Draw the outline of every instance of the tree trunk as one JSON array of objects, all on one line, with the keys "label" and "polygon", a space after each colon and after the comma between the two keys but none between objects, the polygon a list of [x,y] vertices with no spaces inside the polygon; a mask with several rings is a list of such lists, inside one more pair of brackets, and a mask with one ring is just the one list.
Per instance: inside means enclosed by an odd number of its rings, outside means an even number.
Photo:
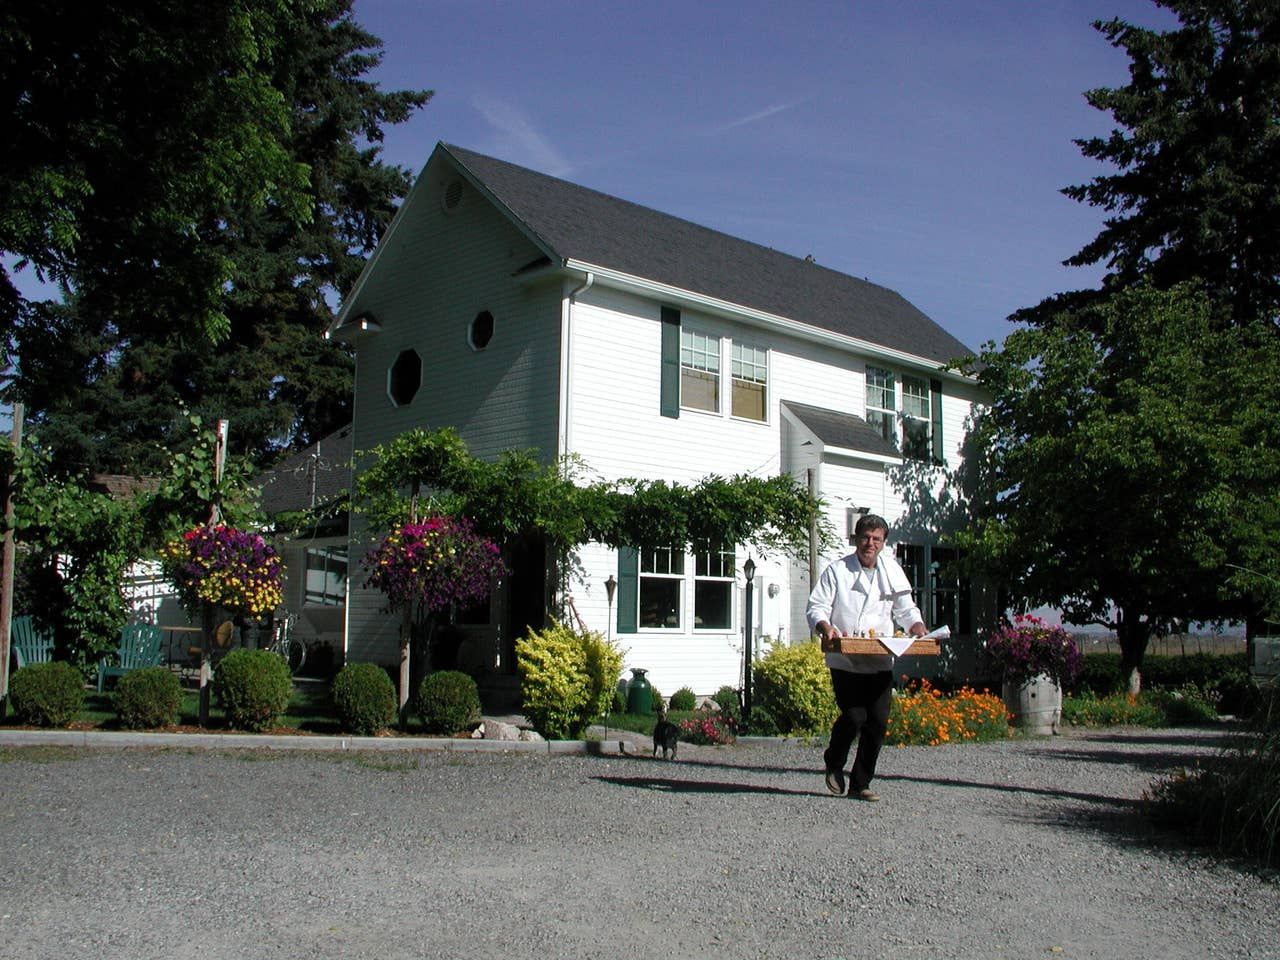
[{"label": "tree trunk", "polygon": [[399,710],[401,723],[404,722],[411,681],[410,667],[413,615],[411,606],[406,606],[403,612],[400,634],[399,683]]},{"label": "tree trunk", "polygon": [[1125,681],[1128,694],[1135,697],[1141,690],[1141,666],[1151,635],[1149,622],[1138,616],[1128,616],[1122,608],[1117,611],[1117,637],[1121,651],[1121,674]]}]

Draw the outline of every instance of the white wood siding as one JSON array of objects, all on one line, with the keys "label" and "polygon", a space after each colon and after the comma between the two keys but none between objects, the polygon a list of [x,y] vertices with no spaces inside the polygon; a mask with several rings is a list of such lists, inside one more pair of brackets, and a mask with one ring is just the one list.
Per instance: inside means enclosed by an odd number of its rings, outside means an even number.
[{"label": "white wood siding", "polygon": [[[444,163],[424,172],[422,202],[412,204],[351,309],[353,316],[368,310],[382,326],[382,331],[358,339],[353,439],[357,452],[385,443],[409,429],[454,426],[476,457],[495,457],[501,450],[537,448],[551,459],[556,451],[559,363],[560,283],[525,284],[512,276],[542,253],[485,199],[467,186],[461,205],[447,215],[437,197],[454,176]],[[385,600],[379,592],[366,589],[361,563],[367,540],[359,523],[353,523],[347,638],[347,659],[390,663],[396,659],[398,619],[382,612]],[[400,352],[415,349],[422,361],[422,387],[410,403],[397,407],[387,394],[388,371]],[[473,318],[484,309],[494,315],[494,338],[484,350],[473,350],[467,338]]]}]

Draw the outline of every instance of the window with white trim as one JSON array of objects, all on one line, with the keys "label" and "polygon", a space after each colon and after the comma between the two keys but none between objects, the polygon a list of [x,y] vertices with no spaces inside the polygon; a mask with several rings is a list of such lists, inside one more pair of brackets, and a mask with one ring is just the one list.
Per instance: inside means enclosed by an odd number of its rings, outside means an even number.
[{"label": "window with white trim", "polygon": [[909,458],[919,460],[929,460],[931,453],[930,424],[930,392],[928,380],[904,374],[902,381],[903,413],[903,436],[902,453]]},{"label": "window with white trim", "polygon": [[682,626],[681,615],[683,604],[684,567],[685,556],[682,549],[668,547],[644,548],[640,553],[639,581],[638,625],[642,629],[678,629]]},{"label": "window with white trim", "polygon": [[866,369],[866,422],[881,435],[884,440],[897,448],[897,432],[895,386],[895,379],[893,371],[869,365]]},{"label": "window with white trim", "polygon": [[733,416],[760,421],[766,420],[767,354],[767,350],[734,342],[732,346],[731,368],[732,380],[731,412]]},{"label": "window with white trim", "polygon": [[719,413],[720,409],[720,338],[682,329],[681,334],[680,367],[681,378],[680,395],[680,407]]},{"label": "window with white trim", "polygon": [[735,576],[735,550],[712,545],[709,549],[694,553],[694,629],[729,630],[732,625],[732,601]]},{"label": "window with white trim", "polygon": [[319,548],[307,548],[305,556],[305,604],[315,606],[337,606],[345,603],[347,571],[347,549],[344,545]]}]

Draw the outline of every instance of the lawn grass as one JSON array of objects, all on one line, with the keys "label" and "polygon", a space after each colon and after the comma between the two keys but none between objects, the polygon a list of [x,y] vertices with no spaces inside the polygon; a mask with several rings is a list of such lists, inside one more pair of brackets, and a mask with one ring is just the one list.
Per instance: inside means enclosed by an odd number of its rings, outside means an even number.
[{"label": "lawn grass", "polygon": [[[598,723],[610,729],[620,730],[647,735],[651,735],[658,720],[657,715],[652,713],[644,714],[617,713],[610,714]],[[691,718],[695,715],[694,711],[668,711],[667,716],[668,721],[677,724],[682,720]]]}]

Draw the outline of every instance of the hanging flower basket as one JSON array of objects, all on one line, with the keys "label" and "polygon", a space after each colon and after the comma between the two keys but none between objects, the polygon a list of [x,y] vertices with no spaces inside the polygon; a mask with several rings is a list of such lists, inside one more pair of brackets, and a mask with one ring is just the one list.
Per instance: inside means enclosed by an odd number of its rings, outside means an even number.
[{"label": "hanging flower basket", "polygon": [[380,590],[396,608],[418,606],[422,612],[442,611],[452,604],[466,606],[482,600],[489,592],[492,579],[505,571],[497,546],[474,532],[468,520],[445,516],[431,516],[419,522],[405,523],[394,529],[366,555],[363,564],[368,573],[367,586]]},{"label": "hanging flower basket", "polygon": [[220,524],[193,528],[160,549],[161,566],[166,576],[175,586],[183,605],[191,612],[203,609],[206,604],[257,618],[275,609],[282,601],[283,565],[275,549],[259,534],[242,531]]}]

